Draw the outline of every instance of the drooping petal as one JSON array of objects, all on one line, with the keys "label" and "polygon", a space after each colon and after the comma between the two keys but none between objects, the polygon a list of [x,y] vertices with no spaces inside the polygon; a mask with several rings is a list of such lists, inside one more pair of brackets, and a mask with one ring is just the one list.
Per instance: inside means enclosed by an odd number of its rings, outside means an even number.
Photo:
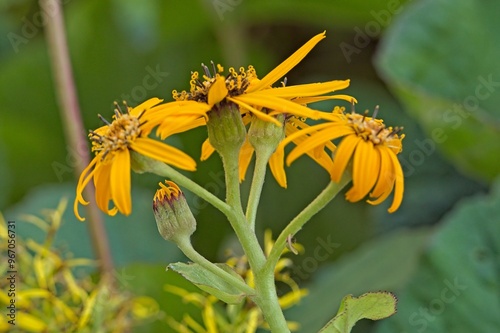
[{"label": "drooping petal", "polygon": [[113,159],[110,172],[110,185],[112,198],[118,210],[125,215],[130,215],[132,209],[131,198],[131,181],[130,158],[130,152],[126,149],[116,153]]},{"label": "drooping petal", "polygon": [[155,140],[148,138],[136,138],[135,141],[130,143],[130,148],[135,151],[145,156],[152,158],[188,171],[196,171],[196,162],[188,155],[182,151],[176,148]]},{"label": "drooping petal", "polygon": [[239,180],[240,182],[244,181],[246,173],[250,163],[253,156],[254,150],[253,146],[250,143],[247,138],[243,144],[240,150],[239,155]]},{"label": "drooping petal", "polygon": [[380,158],[378,150],[375,149],[372,142],[361,140],[358,144],[353,159],[353,169],[352,180],[353,186],[346,194],[346,199],[352,202],[356,202],[364,198],[374,186],[379,174],[380,164]]},{"label": "drooping petal", "polygon": [[113,216],[117,213],[117,208],[116,206],[110,209],[109,208],[109,201],[113,199],[111,191],[111,175],[112,163],[100,163],[97,168],[94,176],[95,192],[95,199],[98,206],[102,211],[107,213],[108,215]]},{"label": "drooping petal", "polygon": [[208,92],[208,106],[212,106],[222,101],[228,94],[228,90],[225,83],[225,78],[222,76],[217,76],[217,77],[211,86]]},{"label": "drooping petal", "polygon": [[95,170],[95,166],[100,157],[98,154],[91,162],[88,166],[84,169],[79,178],[76,189],[76,196],[74,202],[74,213],[78,220],[85,221],[85,218],[81,216],[78,211],[78,204],[88,205],[88,203],[83,197],[83,191],[94,175]]},{"label": "drooping petal", "polygon": [[392,203],[388,210],[389,214],[395,212],[399,207],[402,201],[404,189],[404,177],[401,165],[396,155],[394,154],[389,154],[392,161],[393,166],[395,173],[395,179],[394,198]]},{"label": "drooping petal", "polygon": [[284,168],[284,147],[278,147],[275,152],[271,156],[269,162],[270,169],[274,177],[280,186],[287,189],[287,181],[286,174]]},{"label": "drooping petal", "polygon": [[341,142],[334,153],[334,163],[331,175],[334,182],[339,182],[350,160],[352,155],[355,151],[357,145],[363,139],[357,136],[353,135],[347,135]]},{"label": "drooping petal", "polygon": [[265,76],[257,83],[250,86],[247,90],[247,92],[252,92],[257,91],[270,86],[280,79],[301,61],[314,47],[321,40],[326,37],[325,31],[315,36],[311,39],[284,61],[274,69]]},{"label": "drooping petal", "polygon": [[202,148],[200,160],[203,161],[208,159],[215,151],[215,149],[211,144],[208,138],[203,142],[202,147]]},{"label": "drooping petal", "polygon": [[377,182],[375,186],[369,196],[377,200],[372,200],[366,201],[371,204],[376,205],[384,201],[388,197],[392,190],[394,185],[395,179],[395,173],[393,169],[392,161],[389,155],[390,153],[389,149],[378,148],[380,156],[380,168]]}]

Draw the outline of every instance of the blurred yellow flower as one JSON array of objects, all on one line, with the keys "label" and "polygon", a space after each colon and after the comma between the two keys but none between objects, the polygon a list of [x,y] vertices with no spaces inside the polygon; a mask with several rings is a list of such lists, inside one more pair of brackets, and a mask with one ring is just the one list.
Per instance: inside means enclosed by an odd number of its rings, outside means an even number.
[{"label": "blurred yellow flower", "polygon": [[[109,215],[115,215],[118,211],[125,215],[129,215],[132,209],[131,196],[131,177],[130,173],[131,163],[131,151],[172,165],[185,170],[193,171],[197,168],[195,161],[189,156],[178,149],[148,137],[155,124],[149,120],[149,112],[163,100],[152,98],[134,108],[129,107],[125,104],[125,112],[115,102],[116,108],[111,124],[101,117],[106,125],[90,132],[89,136],[92,142],[92,151],[96,153],[94,158],[81,174],[77,186],[74,204],[74,213],[81,221],[86,220],[79,215],[78,204],[87,205],[88,203],[83,197],[83,191],[92,178],[96,189],[95,199],[98,206],[101,210]],[[109,201],[113,201],[115,207],[109,208]]]},{"label": "blurred yellow flower", "polygon": [[[313,126],[299,134],[311,133],[310,137],[297,146],[287,157],[287,164],[291,163],[303,154],[318,148],[330,144],[331,140],[342,138],[338,146],[333,153],[333,166],[327,169],[331,176],[332,181],[339,182],[346,168],[352,163],[352,187],[346,194],[346,200],[353,202],[361,200],[368,195],[371,199],[366,202],[375,205],[381,203],[394,191],[394,199],[388,210],[391,213],[397,210],[402,202],[404,187],[404,179],[402,169],[397,156],[402,150],[402,142],[404,134],[400,135],[402,128],[385,127],[382,119],[376,119],[378,107],[371,118],[367,114],[361,115],[354,112],[346,113],[344,108],[336,107],[331,114],[324,114],[323,117],[327,122]],[[294,134],[281,143],[281,148],[295,138]]]},{"label": "blurred yellow flower", "polygon": [[[75,332],[88,333],[101,331],[117,333],[130,331],[132,327],[155,316],[159,312],[157,302],[148,297],[132,297],[129,292],[121,292],[116,285],[112,286],[107,279],[100,279],[96,276],[75,274],[75,269],[83,267],[87,269],[95,267],[95,261],[83,258],[65,258],[61,256],[62,250],[51,246],[57,234],[68,201],[63,199],[55,210],[46,210],[46,218],[41,218],[34,215],[23,215],[20,223],[30,223],[40,228],[40,233],[46,237],[39,243],[31,239],[27,240],[17,236],[16,241],[16,255],[15,268],[17,277],[15,295],[16,312],[14,319],[4,315],[0,317],[0,332],[18,333],[23,332]],[[9,258],[7,224],[0,213],[0,258],[5,264]],[[0,296],[0,305],[4,308],[11,303],[12,296],[2,292]],[[8,265],[1,265],[0,270],[1,276],[7,276]],[[0,286],[5,290],[3,280]]]}]

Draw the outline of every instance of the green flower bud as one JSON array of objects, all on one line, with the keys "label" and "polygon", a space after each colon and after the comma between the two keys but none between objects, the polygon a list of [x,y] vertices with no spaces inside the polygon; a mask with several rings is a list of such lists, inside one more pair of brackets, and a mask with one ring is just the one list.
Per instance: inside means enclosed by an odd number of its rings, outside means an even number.
[{"label": "green flower bud", "polygon": [[236,104],[229,102],[223,102],[214,106],[211,111],[207,114],[209,119],[207,123],[208,136],[211,145],[222,155],[238,152],[246,138],[246,129],[241,116],[240,110]]},{"label": "green flower bud", "polygon": [[268,151],[270,155],[276,148],[285,136],[285,128],[284,124],[285,118],[284,114],[279,114],[275,117],[283,126],[279,126],[274,123],[260,119],[261,118],[255,117],[253,118],[249,129],[248,135],[249,141],[257,152],[261,150]]},{"label": "green flower bud", "polygon": [[160,182],[160,189],[157,190],[153,200],[153,210],[159,232],[164,239],[172,241],[176,243],[181,240],[189,239],[196,229],[196,221],[186,201],[185,197],[179,187],[173,181],[165,181],[165,185]]}]

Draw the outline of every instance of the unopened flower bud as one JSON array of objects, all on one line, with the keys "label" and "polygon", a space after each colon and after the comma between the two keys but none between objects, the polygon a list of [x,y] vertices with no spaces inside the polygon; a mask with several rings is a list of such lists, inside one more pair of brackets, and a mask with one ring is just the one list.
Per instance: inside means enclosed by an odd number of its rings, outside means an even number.
[{"label": "unopened flower bud", "polygon": [[236,104],[224,102],[216,105],[212,109],[208,114],[207,130],[210,143],[220,154],[224,155],[233,152],[238,152],[246,138],[246,129],[241,116],[239,108]]},{"label": "unopened flower bud", "polygon": [[196,229],[196,221],[186,201],[185,197],[179,187],[173,181],[165,181],[165,184],[159,183],[160,187],[155,194],[153,201],[153,210],[159,232],[164,239],[172,241],[176,243],[181,239],[189,239]]},{"label": "unopened flower bud", "polygon": [[285,130],[284,121],[285,117],[283,114],[279,114],[275,117],[283,126],[278,126],[277,124],[267,121],[261,119],[257,117],[253,118],[250,126],[248,134],[249,140],[252,145],[256,151],[262,150],[266,150],[272,153],[283,139],[285,135]]}]

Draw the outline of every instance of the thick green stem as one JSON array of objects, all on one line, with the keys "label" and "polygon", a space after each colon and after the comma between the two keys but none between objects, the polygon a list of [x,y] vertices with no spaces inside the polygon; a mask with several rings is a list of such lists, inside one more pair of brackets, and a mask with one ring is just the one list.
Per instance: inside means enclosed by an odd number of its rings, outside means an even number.
[{"label": "thick green stem", "polygon": [[221,155],[225,172],[226,194],[226,202],[233,210],[239,214],[243,214],[241,203],[240,189],[239,176],[239,150],[235,152],[228,153]]},{"label": "thick green stem", "polygon": [[247,222],[251,229],[251,230],[255,230],[255,222],[256,218],[257,210],[259,204],[263,186],[265,179],[267,164],[272,153],[272,151],[262,150],[256,150],[256,159],[253,177],[246,210],[246,216]]},{"label": "thick green stem", "polygon": [[248,259],[251,268],[254,273],[254,279],[256,296],[252,298],[262,311],[273,333],[288,332],[287,324],[279,303],[274,282],[274,271],[270,272],[263,271],[266,261],[264,253],[258,241],[253,229],[249,224],[243,213],[241,206],[239,182],[238,154],[224,154],[222,157],[226,178],[227,203],[232,207],[233,214],[228,217],[231,224],[239,240]]},{"label": "thick green stem", "polygon": [[196,251],[193,247],[189,239],[190,238],[183,238],[181,239],[177,239],[176,243],[183,253],[191,260],[216,275],[220,278],[238,289],[242,292],[249,296],[255,295],[255,290],[250,287],[242,281],[228,273],[213,263],[209,261]]},{"label": "thick green stem", "polygon": [[339,183],[331,182],[327,186],[312,202],[293,219],[281,233],[277,239],[270,253],[265,266],[264,271],[269,272],[273,272],[276,265],[286,245],[287,238],[291,235],[295,235],[303,226],[307,222],[317,213],[325,207],[347,184],[351,179],[351,175],[345,171]]}]

